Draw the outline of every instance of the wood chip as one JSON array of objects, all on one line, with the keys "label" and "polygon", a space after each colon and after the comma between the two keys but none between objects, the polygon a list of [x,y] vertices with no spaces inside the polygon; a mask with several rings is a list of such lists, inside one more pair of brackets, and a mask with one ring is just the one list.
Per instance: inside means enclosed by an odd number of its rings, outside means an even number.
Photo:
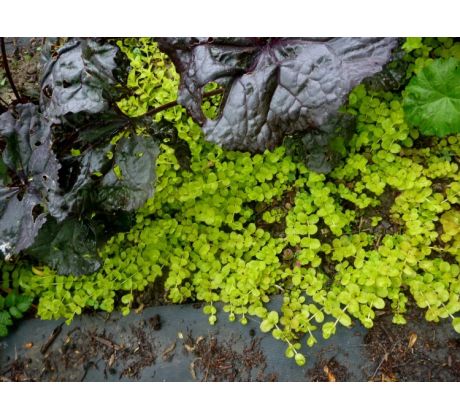
[{"label": "wood chip", "polygon": [[184,344],[185,349],[190,353],[194,351],[195,349],[195,345],[193,346],[187,345],[189,344]]},{"label": "wood chip", "polygon": [[327,365],[325,365],[323,369],[324,373],[326,373],[328,381],[331,382],[336,382],[336,378],[332,371],[331,371]]},{"label": "wood chip", "polygon": [[195,368],[195,363],[202,358],[196,358],[196,359],[192,361],[189,368],[192,377],[196,382],[197,378]]},{"label": "wood chip", "polygon": [[411,334],[410,332],[408,346],[409,349],[413,348],[417,340],[417,334],[413,332]]},{"label": "wood chip", "polygon": [[108,347],[110,347],[116,350],[120,350],[121,348],[120,346],[107,339],[103,337],[95,336],[97,335],[92,335],[92,338],[102,344]]},{"label": "wood chip", "polygon": [[173,354],[170,354],[175,350],[176,346],[176,342],[174,341],[171,345],[166,348],[162,355],[163,361],[170,361],[172,358]]},{"label": "wood chip", "polygon": [[115,351],[110,357],[108,362],[108,366],[110,369],[113,365],[115,361]]},{"label": "wood chip", "polygon": [[42,346],[40,350],[41,354],[45,354],[54,342],[61,332],[62,331],[62,327],[64,323],[62,323],[56,327],[51,334],[48,339],[46,343]]}]

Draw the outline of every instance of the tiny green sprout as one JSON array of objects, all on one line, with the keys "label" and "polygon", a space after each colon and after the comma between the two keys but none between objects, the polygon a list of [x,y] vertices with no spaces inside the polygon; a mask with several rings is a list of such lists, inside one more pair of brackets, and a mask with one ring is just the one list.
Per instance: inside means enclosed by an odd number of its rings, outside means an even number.
[{"label": "tiny green sprout", "polygon": [[73,147],[70,151],[71,155],[75,157],[79,156],[81,155],[81,151],[78,149],[73,149]]},{"label": "tiny green sprout", "polygon": [[405,319],[403,315],[399,314],[395,314],[392,319],[392,321],[394,324],[403,325],[407,324],[407,320]]},{"label": "tiny green sprout", "polygon": [[120,180],[124,178],[123,177],[121,169],[119,165],[116,165],[113,167],[113,171],[118,179]]}]

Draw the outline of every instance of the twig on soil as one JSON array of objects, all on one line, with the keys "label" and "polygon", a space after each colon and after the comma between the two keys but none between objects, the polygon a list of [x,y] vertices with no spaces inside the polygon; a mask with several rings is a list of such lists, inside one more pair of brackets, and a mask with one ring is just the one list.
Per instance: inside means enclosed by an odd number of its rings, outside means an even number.
[{"label": "twig on soil", "polygon": [[380,368],[384,362],[388,360],[388,358],[391,354],[394,349],[398,343],[399,342],[394,342],[389,352],[384,351],[386,352],[385,353],[370,379],[372,381],[375,377]]},{"label": "twig on soil", "polygon": [[203,358],[199,357],[198,357],[191,362],[190,367],[190,371],[192,378],[192,379],[196,381],[197,379],[195,367],[195,363]]},{"label": "twig on soil", "polygon": [[55,328],[45,344],[41,347],[40,351],[43,355],[47,352],[50,347],[54,342],[61,332],[62,331],[62,327],[64,323],[62,323]]},{"label": "twig on soil", "polygon": [[389,353],[385,353],[377,367],[374,372],[370,379],[371,380],[373,380],[375,377],[380,368],[384,362],[385,361],[388,359]]},{"label": "twig on soil", "polygon": [[80,380],[80,382],[83,382],[86,377],[88,372],[92,365],[93,366],[97,369],[97,363],[93,361],[89,361],[86,365],[84,369],[85,369],[83,374]]},{"label": "twig on soil", "polygon": [[3,65],[5,70],[6,76],[12,89],[15,96],[18,101],[21,101],[21,98],[17,89],[15,85],[10,71],[6,52],[5,43],[4,37],[0,37],[0,44],[3,61]]},{"label": "twig on soil", "polygon": [[175,350],[176,346],[176,341],[175,341],[163,352],[162,357],[163,361],[169,361],[172,359],[173,355],[174,354],[170,354]]},{"label": "twig on soil", "polygon": [[94,335],[90,336],[96,341],[102,344],[115,350],[121,350],[121,346],[120,346],[105,338]]}]

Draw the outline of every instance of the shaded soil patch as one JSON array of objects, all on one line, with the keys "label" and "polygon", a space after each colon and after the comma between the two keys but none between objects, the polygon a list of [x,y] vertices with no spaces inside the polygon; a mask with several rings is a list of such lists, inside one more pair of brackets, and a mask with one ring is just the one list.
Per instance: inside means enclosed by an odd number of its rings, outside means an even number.
[{"label": "shaded soil patch", "polygon": [[[104,379],[117,375],[118,380],[123,377],[134,379],[139,379],[144,368],[155,364],[157,354],[155,342],[149,333],[158,330],[159,317],[152,317],[150,320],[131,325],[128,332],[120,337],[115,338],[112,333],[108,333],[105,329],[76,327],[70,330],[59,341],[55,335],[57,327],[41,348],[40,357],[18,357],[8,363],[0,372],[0,380],[21,381],[84,381],[90,369],[103,370]],[[29,343],[32,350],[33,343]],[[55,339],[57,345],[53,345]]]},{"label": "shaded soil patch", "polygon": [[[37,101],[39,97],[39,76],[41,48],[43,47],[44,38],[5,38],[6,49],[9,60],[9,65],[13,80],[16,87],[22,97]],[[10,85],[6,80],[2,59],[0,57],[0,104],[9,104],[17,100]]]},{"label": "shaded soil patch", "polygon": [[337,361],[335,357],[326,360],[321,356],[313,368],[307,371],[306,377],[307,377],[309,381],[318,382],[342,382],[350,380],[349,375],[348,369],[343,365]]},{"label": "shaded soil patch", "polygon": [[[424,320],[423,312],[417,309],[411,309],[405,318],[409,321],[407,325],[396,325],[391,322],[392,314],[386,314],[382,315],[365,337],[366,350],[370,359],[376,364],[375,370],[368,379],[372,381],[460,381],[460,339],[452,339],[441,334],[437,325],[433,323],[429,323]],[[424,325],[424,327],[415,329],[413,325]]]}]

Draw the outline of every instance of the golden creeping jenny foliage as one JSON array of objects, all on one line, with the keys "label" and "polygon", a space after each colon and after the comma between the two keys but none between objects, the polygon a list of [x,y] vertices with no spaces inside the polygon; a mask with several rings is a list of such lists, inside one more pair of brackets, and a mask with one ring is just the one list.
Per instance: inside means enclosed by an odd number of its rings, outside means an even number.
[{"label": "golden creeping jenny foliage", "polygon": [[[4,266],[4,283],[18,285],[27,293],[39,298],[38,315],[45,319],[64,317],[70,320],[87,307],[109,311],[119,308],[126,314],[134,306],[134,294],[162,278],[170,301],[175,303],[198,300],[206,303],[204,310],[212,325],[217,319],[216,303],[221,302],[230,319],[246,323],[249,317],[260,320],[262,330],[287,343],[286,355],[302,365],[306,360],[300,350],[303,342],[312,347],[320,334],[328,339],[340,324],[347,328],[357,321],[370,328],[378,310],[391,305],[395,323],[406,323],[404,315],[409,297],[426,310],[426,320],[434,321],[449,317],[459,334],[460,288],[460,175],[458,165],[460,153],[460,136],[436,139],[425,146],[417,131],[406,124],[399,94],[368,92],[362,84],[351,93],[347,110],[357,116],[357,129],[343,163],[328,175],[313,173],[301,164],[295,164],[282,147],[257,155],[225,151],[205,141],[200,129],[179,105],[154,116],[174,122],[180,137],[188,143],[192,153],[190,172],[181,169],[171,148],[165,144],[158,160],[156,193],[137,214],[135,227],[129,232],[115,235],[101,251],[104,267],[94,275],[78,277],[56,275],[48,267]],[[135,116],[175,99],[179,79],[170,62],[150,39],[129,39],[119,44],[132,62],[128,83],[135,93],[118,104],[127,115]],[[444,39],[408,39],[405,46],[409,63],[408,79],[435,56],[458,54],[460,44]],[[271,296],[281,293],[284,298],[279,312],[266,309]],[[202,106],[211,118],[218,104],[215,97]]]}]

